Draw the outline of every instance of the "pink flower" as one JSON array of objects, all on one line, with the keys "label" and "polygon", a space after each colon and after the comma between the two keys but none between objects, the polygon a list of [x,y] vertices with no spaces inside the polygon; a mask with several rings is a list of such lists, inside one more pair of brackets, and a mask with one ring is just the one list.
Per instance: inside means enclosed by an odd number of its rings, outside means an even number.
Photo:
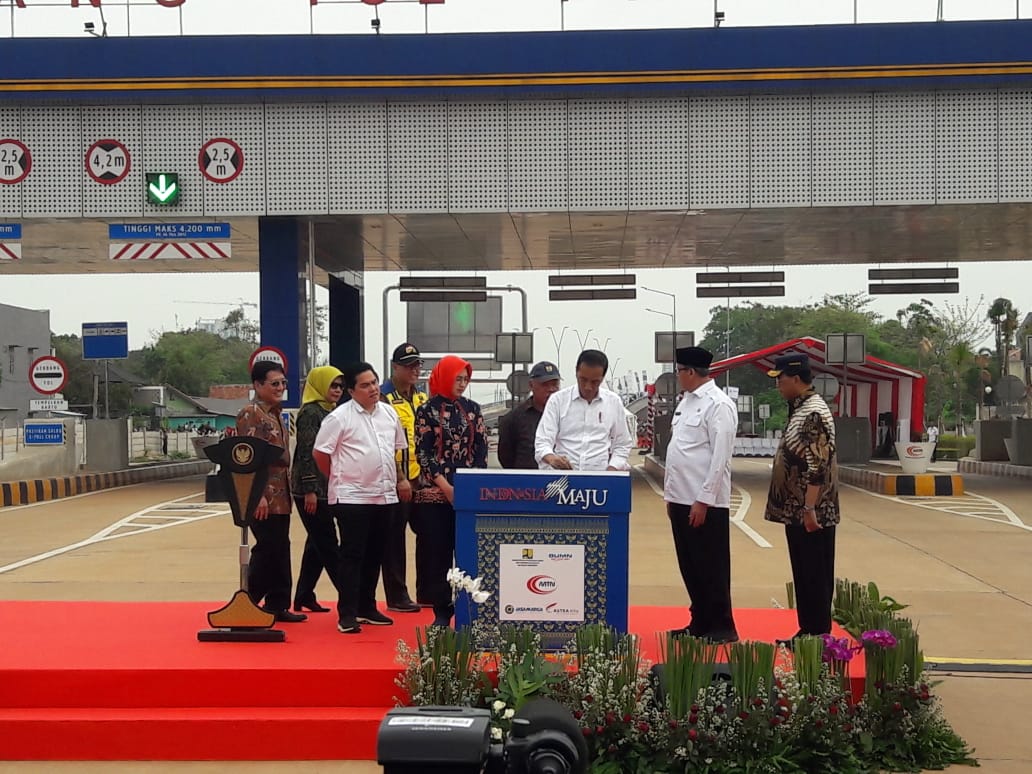
[{"label": "pink flower", "polygon": [[897,644],[897,639],[892,633],[886,630],[871,630],[862,632],[861,639],[864,643],[869,642],[886,649],[895,647]]}]

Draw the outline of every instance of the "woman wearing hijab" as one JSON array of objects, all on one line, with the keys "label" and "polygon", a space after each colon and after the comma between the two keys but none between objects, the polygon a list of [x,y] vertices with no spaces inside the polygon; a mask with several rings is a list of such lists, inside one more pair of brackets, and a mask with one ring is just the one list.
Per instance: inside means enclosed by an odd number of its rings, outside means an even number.
[{"label": "woman wearing hijab", "polygon": [[324,568],[336,588],[339,546],[334,522],[327,503],[327,480],[318,468],[312,454],[315,439],[324,418],[336,407],[344,392],[344,377],[340,370],[331,366],[320,366],[309,371],[302,395],[302,406],[296,418],[296,443],[291,472],[291,488],[302,521],[308,533],[305,545],[294,598],[294,610],[300,612],[305,609],[314,612],[328,612],[330,608],[319,605],[315,592],[315,586]]},{"label": "woman wearing hijab", "polygon": [[412,527],[426,547],[427,599],[434,604],[434,626],[449,626],[454,612],[451,590],[446,576],[452,566],[455,545],[454,474],[459,469],[487,467],[488,444],[481,406],[463,396],[472,375],[471,364],[455,355],[447,355],[435,366],[429,378],[430,399],[418,408],[415,421],[416,451],[420,469],[420,485],[413,494]]}]

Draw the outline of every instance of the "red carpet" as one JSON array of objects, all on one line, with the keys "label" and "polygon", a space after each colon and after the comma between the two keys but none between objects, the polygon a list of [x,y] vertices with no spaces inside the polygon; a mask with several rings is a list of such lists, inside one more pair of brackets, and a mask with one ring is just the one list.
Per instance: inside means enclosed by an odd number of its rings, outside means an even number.
[{"label": "red carpet", "polygon": [[[430,624],[432,613],[396,614],[393,627],[364,626],[360,636],[338,634],[335,613],[310,614],[308,623],[278,625],[288,633],[286,643],[250,644],[197,642],[196,631],[207,626],[205,614],[221,603],[0,602],[0,629],[4,638],[0,663],[0,757],[9,760],[374,760],[376,732],[384,713],[395,704],[396,644],[402,638],[414,644],[416,626]],[[772,641],[796,630],[794,610],[736,610],[736,619],[742,640]],[[658,661],[657,632],[684,625],[684,608],[637,607],[631,609],[630,628],[641,635],[648,659]],[[855,690],[862,690],[863,660],[852,669]]]}]

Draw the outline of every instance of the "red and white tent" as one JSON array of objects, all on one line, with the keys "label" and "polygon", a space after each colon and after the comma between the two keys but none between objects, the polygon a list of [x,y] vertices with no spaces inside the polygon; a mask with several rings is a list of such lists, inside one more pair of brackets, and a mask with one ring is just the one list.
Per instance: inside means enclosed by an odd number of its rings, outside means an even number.
[{"label": "red and white tent", "polygon": [[846,385],[845,398],[849,417],[868,417],[872,425],[872,439],[877,437],[877,414],[892,411],[900,428],[909,427],[910,433],[919,437],[924,429],[924,411],[926,378],[921,372],[867,355],[864,364],[850,364],[847,374],[841,364],[830,365],[825,362],[825,342],[811,337],[802,337],[777,344],[761,350],[714,362],[711,367],[711,375],[715,376],[735,367],[751,364],[765,371],[772,368],[775,358],[782,355],[801,353],[809,356],[812,370],[815,374],[826,373],[837,377],[840,387],[840,395],[828,403],[834,414],[839,415],[842,385]]}]

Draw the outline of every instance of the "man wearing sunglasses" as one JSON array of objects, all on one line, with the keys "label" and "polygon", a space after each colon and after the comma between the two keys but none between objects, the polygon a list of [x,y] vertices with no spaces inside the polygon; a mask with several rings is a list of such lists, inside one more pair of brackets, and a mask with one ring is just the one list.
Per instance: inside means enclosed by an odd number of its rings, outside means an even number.
[{"label": "man wearing sunglasses", "polygon": [[251,373],[255,400],[239,411],[236,422],[237,435],[257,437],[283,449],[281,457],[269,467],[268,479],[263,495],[259,501],[250,528],[256,542],[251,554],[248,572],[248,592],[255,604],[261,604],[281,622],[303,622],[308,616],[290,611],[292,580],[289,533],[290,514],[292,506],[289,478],[290,460],[288,434],[282,418],[282,401],[287,382],[281,365],[270,361],[259,361],[253,365]]},{"label": "man wearing sunglasses", "polygon": [[[417,389],[423,363],[418,347],[410,343],[404,343],[395,348],[391,360],[392,369],[391,378],[381,386],[382,400],[396,412],[408,440],[408,447],[398,452],[397,459],[413,490],[417,487],[420,470],[415,451],[415,412],[429,397]],[[383,585],[389,611],[402,613],[419,612],[421,606],[413,601],[408,592],[406,576],[406,529],[411,517],[411,502],[403,500],[394,507],[386,535],[382,569]],[[425,552],[417,535],[416,540],[416,600],[427,600],[419,583],[425,582],[425,573],[420,572]]]}]

